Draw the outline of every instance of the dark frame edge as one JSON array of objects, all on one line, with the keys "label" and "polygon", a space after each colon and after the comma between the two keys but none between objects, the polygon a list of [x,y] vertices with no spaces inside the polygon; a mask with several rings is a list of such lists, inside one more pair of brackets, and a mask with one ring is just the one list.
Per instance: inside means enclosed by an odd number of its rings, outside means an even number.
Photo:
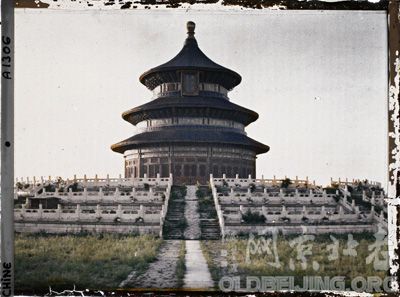
[{"label": "dark frame edge", "polygon": [[400,244],[399,240],[400,236],[400,230],[398,225],[400,221],[400,207],[398,201],[400,197],[400,168],[396,168],[396,160],[399,156],[400,148],[398,145],[400,138],[399,115],[395,107],[400,105],[400,94],[396,87],[399,88],[400,71],[399,66],[400,38],[400,23],[399,19],[400,15],[400,0],[390,0],[388,4],[388,54],[389,88],[388,101],[389,99],[388,110],[388,175],[389,191],[392,195],[389,196],[396,206],[396,218],[392,218],[396,223],[394,252],[395,253],[395,257],[390,264],[392,268],[394,267],[393,275],[392,275],[397,285],[397,290],[399,289],[398,285],[399,281],[399,274],[398,276],[400,261]]},{"label": "dark frame edge", "polygon": [[1,27],[2,35],[1,40],[2,46],[1,57],[2,55],[1,94],[1,296],[7,297],[14,296],[14,218],[13,210],[14,206],[14,77],[14,0],[3,0],[1,3]]},{"label": "dark frame edge", "polygon": [[[14,0],[9,0],[1,0],[2,62],[11,57],[10,66],[2,66],[1,97],[1,202],[1,272],[3,277],[4,270],[3,263],[12,263],[11,272],[11,294],[3,294],[4,280],[2,280],[1,296],[14,296],[14,290],[14,242],[13,207],[14,185],[14,96]],[[400,74],[397,62],[400,56],[400,0],[389,0],[386,7],[388,15],[388,50],[389,92],[392,87],[399,87]],[[388,129],[389,135],[395,135],[388,137],[388,172],[389,182],[393,187],[394,194],[390,197],[396,200],[400,200],[400,169],[389,165],[396,164],[396,155],[394,151],[400,151],[399,143],[400,127],[395,125],[399,120],[400,115],[393,109],[388,108]],[[180,295],[215,296],[238,296],[247,294],[233,293],[225,294],[220,292],[170,291],[173,295]],[[132,296],[139,296],[143,294],[168,295],[168,292],[147,291],[117,290],[114,296],[126,296],[128,292]],[[256,293],[252,292],[252,295],[261,296],[285,296],[292,295],[288,292]],[[400,266],[400,240],[396,241],[395,251],[397,258],[390,264]],[[295,295],[318,296],[339,296],[334,293],[299,293]],[[392,98],[400,107],[400,93],[396,92]],[[397,225],[400,221],[400,206],[395,202],[397,213]],[[396,238],[400,239],[400,228],[396,225]],[[291,7],[290,9],[320,9],[322,8]],[[395,280],[399,283],[398,268],[394,275]],[[4,77],[4,72],[9,72],[11,76],[10,80]],[[341,9],[337,7],[324,7],[330,10]],[[228,2],[224,0],[224,5],[236,5]],[[5,52],[4,47],[10,48],[10,53]],[[252,3],[263,2],[262,0],[253,0]],[[100,292],[90,291],[95,295]],[[375,8],[374,10],[380,10],[383,8]],[[7,44],[7,37],[11,39]],[[5,146],[7,141],[10,146]],[[107,294],[112,292],[103,292]]]}]

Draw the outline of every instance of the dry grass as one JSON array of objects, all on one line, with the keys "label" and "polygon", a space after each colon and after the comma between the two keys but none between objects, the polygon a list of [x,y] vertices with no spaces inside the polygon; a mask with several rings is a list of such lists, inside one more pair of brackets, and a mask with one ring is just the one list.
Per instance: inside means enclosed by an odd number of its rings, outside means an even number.
[{"label": "dry grass", "polygon": [[155,260],[162,240],[146,235],[142,236],[90,235],[79,236],[69,235],[60,236],[38,235],[25,235],[17,234],[15,238],[15,258],[16,262],[15,281],[16,287],[19,291],[29,290],[44,291],[50,286],[54,289],[72,289],[75,284],[77,289],[89,288],[104,289],[116,288],[121,281],[133,270],[140,272],[145,271],[151,261]]},{"label": "dry grass", "polygon": [[184,283],[184,278],[186,271],[185,259],[186,251],[186,246],[185,241],[181,241],[181,245],[179,251],[179,255],[176,268],[176,272],[177,282],[178,282],[177,287],[179,288],[183,287]]},{"label": "dry grass", "polygon": [[[312,243],[312,255],[306,256],[307,267],[304,269],[301,265],[301,260],[296,259],[298,254],[295,247],[291,247],[288,242],[295,237],[279,237],[277,241],[277,251],[281,267],[277,268],[266,263],[270,262],[274,262],[275,258],[265,250],[260,253],[250,255],[250,262],[246,260],[246,252],[248,243],[248,239],[231,239],[224,242],[220,241],[202,241],[202,249],[204,254],[214,281],[217,285],[220,278],[225,275],[236,276],[242,276],[241,280],[245,280],[245,276],[294,276],[296,284],[301,284],[303,276],[345,276],[346,281],[350,282],[354,277],[359,276],[365,277],[370,276],[377,276],[383,278],[387,275],[386,271],[375,270],[372,263],[366,265],[366,259],[370,253],[367,247],[374,242],[374,238],[370,234],[356,235],[353,237],[360,244],[356,247],[357,253],[357,257],[345,256],[341,253],[346,247],[347,239],[337,235],[333,235],[339,240],[339,257],[335,260],[329,260],[328,257],[333,253],[325,247],[329,244],[333,244],[329,236],[317,236],[314,241],[305,243]],[[220,266],[225,259],[228,263],[228,267],[224,268]],[[289,267],[289,259],[293,259],[294,267]],[[313,261],[317,262],[318,266],[313,267]],[[233,264],[237,264],[237,271],[235,271]],[[227,256],[220,256],[226,252]]]}]

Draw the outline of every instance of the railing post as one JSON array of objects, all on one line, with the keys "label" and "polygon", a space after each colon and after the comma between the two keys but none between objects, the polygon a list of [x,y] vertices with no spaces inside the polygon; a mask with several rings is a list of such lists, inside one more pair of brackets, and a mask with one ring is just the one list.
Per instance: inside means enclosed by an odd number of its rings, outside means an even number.
[{"label": "railing post", "polygon": [[80,213],[81,213],[80,204],[77,204],[76,207],[75,213],[78,221],[79,221],[81,216]]},{"label": "railing post", "polygon": [[99,217],[101,217],[101,208],[99,204],[97,204],[96,207],[96,215]]},{"label": "railing post", "polygon": [[374,219],[375,211],[375,206],[373,205],[371,206],[370,219],[373,220]]},{"label": "railing post", "polygon": [[280,188],[279,191],[279,197],[283,199],[284,197],[284,193],[282,188]]},{"label": "railing post", "polygon": [[26,209],[25,205],[22,205],[21,210],[22,220],[26,219],[25,218]]},{"label": "railing post", "polygon": [[145,213],[145,209],[144,205],[140,204],[139,208],[139,212],[138,212],[140,217],[144,218]]},{"label": "railing post", "polygon": [[28,208],[32,207],[31,206],[31,199],[30,198],[26,198],[26,201],[24,205],[22,206],[26,206]]},{"label": "railing post", "polygon": [[282,216],[287,216],[287,212],[286,207],[285,205],[282,205],[281,216],[284,217]]},{"label": "railing post", "polygon": [[113,199],[115,203],[118,199],[120,195],[119,193],[119,189],[118,185],[115,189],[115,191],[113,197],[114,195]]},{"label": "railing post", "polygon": [[99,191],[98,194],[100,202],[102,202],[104,198],[103,188],[101,187],[99,187]]},{"label": "railing post", "polygon": [[321,216],[324,217],[326,216],[326,210],[324,204],[321,208]]},{"label": "railing post", "polygon": [[61,220],[62,209],[62,205],[61,204],[57,204],[57,210],[58,220]]},{"label": "railing post", "polygon": [[39,203],[38,215],[39,219],[42,219],[43,212],[43,208],[41,203]]}]

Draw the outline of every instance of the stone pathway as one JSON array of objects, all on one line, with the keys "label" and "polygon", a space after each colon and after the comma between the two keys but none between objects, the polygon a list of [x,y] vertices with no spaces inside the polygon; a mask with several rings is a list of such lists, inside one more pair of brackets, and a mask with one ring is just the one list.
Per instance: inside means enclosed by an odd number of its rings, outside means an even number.
[{"label": "stone pathway", "polygon": [[[208,266],[201,249],[199,240],[201,236],[200,220],[200,216],[198,212],[198,200],[196,196],[197,187],[192,185],[187,187],[187,194],[185,198],[185,206],[184,213],[187,223],[187,227],[184,232],[185,244],[186,249],[185,260],[186,272],[184,278],[184,287],[194,289],[212,289],[214,285]],[[165,240],[163,245],[155,262],[151,263],[145,273],[137,276],[136,271],[132,271],[125,280],[120,283],[119,287],[142,288],[176,288],[178,283],[176,276],[176,270],[180,247],[182,242],[181,240]]]},{"label": "stone pathway", "polygon": [[196,194],[197,186],[193,185],[189,185],[187,188],[187,193],[185,199],[186,202],[184,214],[188,225],[184,233],[184,238],[192,240],[193,239],[200,239],[201,235],[200,222],[200,216],[198,212],[198,200]]},{"label": "stone pathway", "polygon": [[214,285],[211,275],[209,271],[207,263],[203,255],[200,245],[200,241],[196,240],[186,240],[186,253],[185,257],[186,273],[184,279],[184,288],[199,289],[212,289]]},{"label": "stone pathway", "polygon": [[158,256],[156,261],[150,264],[149,267],[145,273],[136,277],[136,272],[134,271],[128,275],[127,279],[126,279],[120,283],[119,287],[152,288],[173,288],[177,287],[176,270],[177,262],[179,255],[180,246],[182,241],[176,240],[166,240],[161,248]]}]

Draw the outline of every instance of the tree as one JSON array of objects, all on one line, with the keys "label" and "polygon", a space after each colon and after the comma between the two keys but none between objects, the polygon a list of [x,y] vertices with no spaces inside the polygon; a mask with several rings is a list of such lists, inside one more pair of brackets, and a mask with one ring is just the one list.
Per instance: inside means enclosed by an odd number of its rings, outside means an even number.
[{"label": "tree", "polygon": [[286,179],[282,180],[281,185],[282,188],[288,188],[292,182],[289,178],[284,178]]},{"label": "tree", "polygon": [[17,189],[21,190],[22,188],[23,190],[23,184],[21,182],[17,182],[16,185]]}]

